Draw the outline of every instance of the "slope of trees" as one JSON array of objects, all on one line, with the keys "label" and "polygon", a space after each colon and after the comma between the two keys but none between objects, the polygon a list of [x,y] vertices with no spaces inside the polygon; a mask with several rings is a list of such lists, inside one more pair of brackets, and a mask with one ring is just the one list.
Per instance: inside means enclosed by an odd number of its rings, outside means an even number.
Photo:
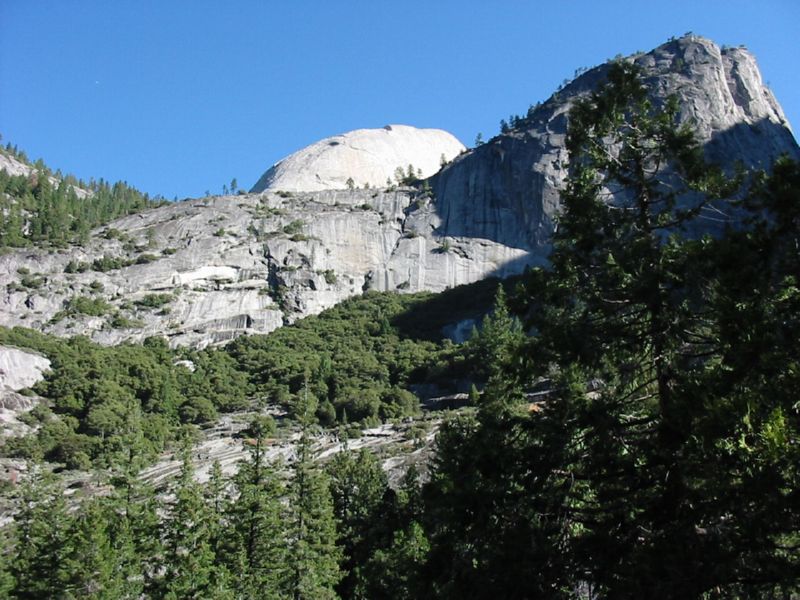
[{"label": "slope of trees", "polygon": [[[151,198],[123,182],[111,184],[102,180],[86,183],[78,181],[73,177],[59,177],[38,160],[32,174],[14,176],[0,169],[0,247],[24,247],[33,244],[61,247],[71,243],[84,243],[92,229],[119,217],[162,205],[165,201],[159,198]],[[91,194],[82,199],[75,191],[75,186],[84,189]],[[10,150],[0,150],[14,155]]]},{"label": "slope of trees", "polygon": [[14,555],[1,552],[0,584],[4,585],[4,598],[213,598],[291,598],[307,600],[336,597],[334,587],[341,577],[332,498],[326,473],[312,466],[309,454],[301,455],[285,473],[263,462],[263,438],[259,438],[250,458],[232,481],[221,477],[218,464],[209,484],[196,483],[188,458],[168,497],[155,498],[152,489],[117,487],[110,495],[86,500],[72,511],[67,510],[62,488],[36,473],[22,487],[22,506],[9,533]]},{"label": "slope of trees", "polygon": [[[226,347],[241,371],[248,374],[254,393],[279,401],[293,413],[295,400],[308,380],[310,394],[318,401],[317,416],[323,425],[345,422],[371,424],[392,418],[416,414],[419,410],[417,398],[409,391],[411,385],[421,383],[436,383],[447,389],[458,376],[470,377],[473,369],[482,359],[471,355],[466,348],[442,340],[441,328],[458,316],[453,312],[438,314],[438,299],[431,294],[404,295],[370,292],[359,298],[350,299],[319,315],[306,318],[289,327],[282,328],[267,336],[251,336],[239,338]],[[474,303],[470,316],[477,317],[491,306],[491,294],[498,282],[489,282],[481,286],[490,293],[482,293],[483,303]],[[452,290],[468,296],[473,289]]]},{"label": "slope of trees", "polygon": [[247,406],[245,375],[236,371],[232,360],[223,352],[211,350],[200,353],[185,353],[196,362],[194,372],[175,363],[177,356],[161,338],[149,338],[143,345],[126,344],[115,347],[102,347],[81,337],[64,340],[20,328],[10,330],[0,329],[0,343],[39,351],[51,359],[51,370],[34,390],[48,400],[48,406],[39,405],[25,417],[32,423],[40,425],[37,432],[28,437],[8,439],[2,447],[3,454],[64,463],[69,468],[110,467],[126,459],[130,450],[152,459],[169,442],[178,438],[181,424],[204,424],[215,420],[219,410],[227,411]]},{"label": "slope of trees", "polygon": [[[0,344],[35,350],[50,358],[52,369],[33,390],[48,401],[23,417],[31,424],[40,426],[34,435],[7,440],[0,448],[2,455],[49,460],[71,468],[110,467],[120,461],[127,448],[151,458],[181,437],[182,426],[212,424],[220,413],[262,408],[267,404],[279,404],[295,417],[301,398],[307,391],[316,404],[315,417],[324,427],[346,422],[356,427],[419,413],[419,400],[409,389],[415,383],[437,383],[446,391],[456,378],[467,377],[479,383],[486,378],[484,363],[488,337],[478,334],[468,344],[456,345],[441,339],[441,327],[455,315],[440,310],[439,299],[430,294],[404,295],[370,293],[269,335],[241,338],[224,348],[199,351],[169,349],[162,338],[149,338],[143,343],[104,348],[81,337],[64,340],[22,328],[0,329]],[[464,315],[477,316],[490,305],[488,300],[497,282],[480,283],[480,294],[471,288],[449,292],[480,297],[482,302],[472,301]],[[428,340],[416,337],[424,331]]]}]

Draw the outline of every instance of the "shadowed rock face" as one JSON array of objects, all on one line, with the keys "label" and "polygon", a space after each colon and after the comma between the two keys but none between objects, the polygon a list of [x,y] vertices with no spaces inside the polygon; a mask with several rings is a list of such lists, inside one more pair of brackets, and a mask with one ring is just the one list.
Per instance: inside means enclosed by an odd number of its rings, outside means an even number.
[{"label": "shadowed rock face", "polygon": [[[86,247],[59,251],[25,250],[0,256],[0,325],[34,327],[60,335],[85,334],[105,344],[166,334],[172,343],[199,346],[223,342],[241,334],[269,332],[304,315],[314,314],[364,290],[437,291],[491,276],[509,276],[546,261],[568,157],[564,146],[568,111],[575,98],[592,90],[605,78],[607,64],[584,73],[534,111],[522,126],[456,158],[432,178],[433,197],[408,188],[287,192],[288,183],[278,184],[282,172],[300,182],[310,173],[272,168],[262,179],[263,193],[190,200],[126,217],[94,232]],[[679,100],[681,120],[693,123],[709,158],[729,166],[738,161],[763,168],[784,152],[800,160],[800,152],[778,103],[762,82],[754,59],[745,49],[721,49],[706,39],[688,36],[630,58],[643,66],[656,103],[673,94]],[[362,185],[353,172],[332,171],[326,184],[342,187],[349,176]],[[43,281],[36,289],[24,287],[17,269],[26,269]],[[91,263],[106,256],[124,261],[103,272],[92,269]],[[82,313],[87,298],[104,300],[97,310]],[[416,167],[427,168],[424,160],[406,157]],[[438,168],[441,150],[436,148],[434,169]]]},{"label": "shadowed rock face", "polygon": [[410,164],[420,177],[429,177],[439,170],[443,161],[451,160],[466,148],[450,133],[437,129],[420,129],[403,125],[388,125],[379,129],[360,129],[318,141],[281,160],[264,173],[251,191],[280,190],[296,192],[347,188],[349,179],[355,187],[385,187],[387,180],[395,181],[395,171],[399,168],[406,171]]}]

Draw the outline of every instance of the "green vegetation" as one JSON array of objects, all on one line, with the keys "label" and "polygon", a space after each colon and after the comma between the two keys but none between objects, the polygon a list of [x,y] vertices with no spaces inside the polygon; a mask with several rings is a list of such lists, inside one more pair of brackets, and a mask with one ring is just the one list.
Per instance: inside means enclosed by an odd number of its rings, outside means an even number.
[{"label": "green vegetation", "polygon": [[111,307],[105,300],[98,298],[92,298],[84,296],[71,297],[67,304],[66,311],[67,314],[81,314],[89,316],[101,316],[110,311]]},{"label": "green vegetation", "polygon": [[156,261],[159,257],[153,254],[149,253],[142,253],[135,259],[134,264],[147,264]]},{"label": "green vegetation", "polygon": [[115,329],[130,329],[141,328],[144,324],[141,320],[129,318],[117,312],[113,316],[109,323],[110,326]]},{"label": "green vegetation", "polygon": [[36,473],[20,488],[21,509],[6,541],[17,551],[0,563],[0,582],[5,597],[18,598],[255,598],[294,598],[309,600],[336,598],[335,587],[342,577],[333,498],[327,473],[316,468],[310,460],[310,430],[304,427],[299,447],[299,459],[293,463],[288,477],[263,459],[266,438],[258,437],[248,459],[231,481],[224,478],[218,463],[212,466],[211,480],[205,486],[197,483],[186,451],[181,476],[170,486],[171,498],[156,498],[152,489],[137,483],[134,469],[121,469],[110,494],[84,499],[75,511],[67,508],[62,487]]},{"label": "green vegetation", "polygon": [[[405,170],[400,166],[397,167],[394,174],[397,185],[412,186],[420,182],[422,178],[422,173],[421,169],[415,169],[413,165],[409,164]],[[391,180],[387,180],[389,185],[391,184]]]},{"label": "green vegetation", "polygon": [[331,269],[327,269],[323,271],[324,280],[327,284],[332,285],[337,282],[337,277],[335,272]]},{"label": "green vegetation", "polygon": [[[619,63],[611,68],[608,85],[572,109],[568,142],[572,165],[549,270],[534,270],[513,302],[533,338],[497,348],[495,368],[476,417],[455,419],[440,431],[434,473],[426,491],[425,532],[430,549],[416,581],[426,581],[424,596],[530,598],[759,598],[792,597],[800,591],[800,518],[795,490],[800,482],[800,414],[797,403],[800,321],[800,292],[797,285],[800,165],[782,159],[771,176],[754,174],[738,208],[748,213],[740,228],[697,240],[680,233],[714,201],[734,197],[741,180],[727,181],[718,170],[706,166],[688,128],[677,128],[674,103],[659,113],[648,102],[633,64]],[[624,188],[628,193],[610,204],[604,190]],[[678,202],[676,191],[695,191]]]},{"label": "green vegetation", "polygon": [[[478,318],[490,305],[496,282],[483,282],[467,289],[450,290],[444,300],[431,294],[405,295],[370,293],[265,336],[251,336],[238,339],[225,348],[198,352],[170,350],[160,338],[149,338],[143,345],[127,344],[107,349],[80,337],[64,340],[21,328],[0,331],[0,343],[39,351],[52,360],[52,370],[34,390],[50,403],[51,410],[41,414],[39,431],[33,436],[8,441],[1,451],[7,455],[46,459],[73,467],[116,465],[124,446],[132,445],[148,460],[179,437],[182,425],[212,423],[219,413],[242,409],[252,404],[278,403],[296,417],[298,404],[304,392],[318,404],[314,415],[324,426],[346,423],[375,424],[379,421],[419,413],[418,399],[409,389],[416,383],[436,383],[446,392],[456,379],[475,375],[482,377],[485,336],[479,335],[462,347],[442,340],[440,330],[454,318]],[[113,308],[100,298],[76,296],[59,316],[80,315],[103,316]],[[144,309],[164,309],[175,297],[170,294],[148,294],[133,304]],[[111,328],[140,328],[143,323],[115,311],[108,323]],[[194,363],[194,373],[174,363],[183,358]],[[461,312],[452,310],[451,302],[462,303]]]},{"label": "green vegetation", "polygon": [[156,309],[161,308],[175,300],[175,296],[173,294],[165,293],[149,293],[134,302],[135,305],[141,308],[150,309]]},{"label": "green vegetation", "polygon": [[283,233],[287,235],[294,235],[302,233],[305,223],[301,220],[293,220],[282,228]]},{"label": "green vegetation", "polygon": [[[24,417],[39,428],[33,436],[6,441],[3,452],[60,462],[71,468],[110,467],[109,492],[68,507],[62,490],[36,473],[15,490],[20,509],[3,540],[14,552],[0,553],[0,593],[15,598],[85,597],[222,598],[676,598],[795,598],[800,592],[800,407],[796,399],[800,383],[800,164],[781,158],[771,172],[731,178],[706,163],[689,129],[677,126],[675,103],[656,110],[649,102],[635,66],[621,61],[610,67],[608,84],[574,104],[567,141],[571,165],[550,263],[505,286],[489,281],[435,295],[367,294],[266,336],[241,337],[222,350],[172,351],[161,338],[105,349],[80,338],[60,340],[24,329],[0,330],[0,343],[38,350],[50,358],[54,368],[34,390],[49,400]],[[418,411],[413,384],[470,384],[470,408],[448,419],[440,428],[425,484],[413,466],[392,489],[374,453],[343,451],[322,465],[313,462],[311,444],[317,425],[369,424]],[[274,421],[256,417],[246,431],[251,455],[231,480],[214,464],[208,484],[196,484],[187,451],[181,476],[161,499],[137,480],[138,469],[169,442],[189,444],[192,424],[211,422],[218,412],[255,408],[249,398],[282,404],[300,426],[295,460],[285,465],[264,460]],[[737,212],[738,225],[703,237],[685,235],[709,207],[723,205]],[[458,345],[441,340],[441,327],[457,320],[480,317],[493,297],[495,308],[468,342]],[[428,429],[415,423],[406,438],[419,442]],[[178,357],[193,362],[194,372],[176,364]],[[626,192],[609,201],[608,188]]]},{"label": "green vegetation", "polygon": [[[322,469],[311,460],[310,445],[313,426],[306,420],[301,428],[297,459],[286,469],[263,458],[269,441],[262,434],[253,439],[250,455],[233,478],[223,477],[219,463],[212,465],[209,483],[198,485],[186,450],[180,477],[169,486],[169,497],[156,497],[152,488],[143,485],[135,478],[135,462],[120,469],[108,494],[86,498],[71,510],[67,507],[62,487],[36,469],[18,491],[21,507],[12,527],[2,530],[14,554],[0,554],[0,589],[10,598],[86,597],[85,589],[98,598],[296,598],[306,600],[345,598],[413,598],[422,585],[413,576],[422,565],[429,549],[421,524],[422,497],[416,470],[410,469],[397,491],[390,488],[378,460],[368,451],[340,453]],[[303,412],[313,414],[313,402]]]},{"label": "green vegetation", "polygon": [[[91,264],[91,270],[99,272],[106,272],[126,267],[132,265],[135,261],[120,257],[115,257],[104,255],[103,257],[94,260]],[[82,263],[79,263],[73,266],[71,261],[65,269],[65,272],[71,272],[73,267],[77,272],[81,272]]]},{"label": "green vegetation", "polygon": [[200,353],[186,352],[181,355],[195,363],[195,372],[173,364],[176,356],[160,338],[150,338],[142,345],[126,344],[110,348],[96,345],[81,337],[64,340],[20,328],[10,330],[0,329],[0,343],[39,351],[52,361],[52,371],[33,389],[50,403],[51,412],[44,415],[39,431],[29,437],[8,439],[2,449],[5,455],[44,459],[65,464],[69,468],[116,465],[130,451],[149,460],[179,434],[181,424],[189,423],[200,424],[215,421],[218,411],[241,409],[247,405],[245,376],[236,371],[233,361],[223,351],[209,350]]},{"label": "green vegetation", "polygon": [[[110,184],[102,180],[86,182],[79,181],[70,176],[63,177],[47,168],[41,161],[37,161],[30,176],[13,176],[0,170],[0,247],[25,247],[33,244],[63,247],[71,243],[82,243],[86,241],[90,230],[116,218],[165,204],[163,199],[153,199],[122,182]],[[74,190],[75,186],[87,190],[91,196],[80,199]],[[10,146],[0,151],[27,160]]]},{"label": "green vegetation", "polygon": [[[324,425],[332,425],[334,421],[376,423],[382,420],[414,414],[418,411],[416,397],[408,391],[411,385],[419,383],[438,383],[446,388],[458,374],[468,372],[469,368],[462,349],[442,340],[441,328],[453,317],[452,308],[447,316],[434,306],[429,313],[425,307],[435,298],[430,294],[406,295],[367,293],[363,297],[351,299],[317,316],[308,317],[291,326],[282,328],[267,336],[252,336],[237,338],[225,350],[236,360],[239,370],[248,374],[254,393],[280,403],[294,413],[293,403],[307,381],[310,394],[319,401],[318,416]],[[491,304],[491,293],[483,296],[485,302],[480,308],[477,300],[473,306],[478,316]],[[438,317],[441,321],[436,329],[430,329]],[[490,284],[483,284],[485,289],[492,288]]]}]

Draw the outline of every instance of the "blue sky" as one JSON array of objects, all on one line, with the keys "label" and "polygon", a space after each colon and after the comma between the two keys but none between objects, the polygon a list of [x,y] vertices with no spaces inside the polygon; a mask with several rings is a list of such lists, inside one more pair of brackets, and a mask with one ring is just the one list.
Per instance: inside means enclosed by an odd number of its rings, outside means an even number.
[{"label": "blue sky", "polygon": [[613,56],[652,48],[690,30],[725,45],[746,45],[757,57],[763,74],[796,130],[800,125],[800,80],[798,76],[800,7],[799,0],[672,0],[665,2],[578,0],[520,1],[439,0],[392,2],[381,0],[271,0],[230,2],[150,0],[0,0],[0,134],[35,158],[80,177],[125,180],[148,193],[181,198],[217,192],[234,177],[248,189],[266,168],[282,157],[318,139],[357,128],[397,123],[447,129],[469,146],[479,131],[487,137],[497,132],[499,120],[547,97],[579,67],[592,67]]}]

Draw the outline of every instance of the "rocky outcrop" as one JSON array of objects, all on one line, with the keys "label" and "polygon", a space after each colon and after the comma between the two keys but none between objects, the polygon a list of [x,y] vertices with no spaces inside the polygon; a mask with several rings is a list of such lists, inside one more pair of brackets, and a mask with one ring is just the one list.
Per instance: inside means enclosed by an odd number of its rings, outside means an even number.
[{"label": "rocky outcrop", "polygon": [[402,125],[388,125],[379,129],[361,129],[323,139],[304,148],[281,160],[264,173],[251,191],[260,192],[268,190],[299,191],[315,191],[353,187],[387,187],[387,181],[396,182],[395,173],[399,167],[406,175],[410,164],[413,168],[413,175],[421,178],[431,176],[441,168],[442,163],[451,160],[466,148],[450,133],[437,129],[423,129]]},{"label": "rocky outcrop", "polygon": [[34,171],[30,166],[9,155],[4,152],[0,151],[0,170],[6,171],[8,173],[13,176],[23,175],[28,176]]},{"label": "rocky outcrop", "polygon": [[368,289],[405,291],[438,290],[505,272],[506,266],[522,256],[523,252],[488,240],[443,237],[435,233],[436,211],[429,197],[412,189],[336,191],[296,194],[282,192],[208,198],[177,203],[121,219],[94,232],[91,241],[83,247],[56,251],[28,250],[0,256],[0,325],[31,327],[59,335],[87,335],[106,345],[153,335],[167,335],[174,344],[201,346],[223,342],[243,333],[266,333],[301,316],[313,314]]},{"label": "rocky outcrop", "polygon": [[[605,78],[607,64],[584,73],[523,119],[517,128],[457,157],[430,180],[433,188],[335,189],[292,192],[277,183],[280,172],[300,183],[307,173],[301,169],[273,170],[265,192],[185,201],[126,217],[95,231],[88,245],[62,250],[24,250],[0,256],[0,325],[33,327],[60,335],[85,334],[106,345],[153,335],[167,335],[173,344],[205,345],[223,342],[241,334],[269,332],[304,315],[314,314],[364,290],[437,291],[490,276],[509,276],[546,261],[567,160],[565,141],[568,112],[575,98],[592,90]],[[679,102],[681,119],[693,124],[711,160],[764,167],[783,152],[800,159],[800,152],[777,102],[761,81],[755,61],[745,49],[721,49],[704,38],[685,37],[631,58],[643,66],[655,102],[674,94]],[[336,187],[353,172],[332,170],[327,183]],[[403,160],[423,168],[425,161],[407,156]]]},{"label": "rocky outcrop", "polygon": [[[568,113],[576,98],[588,93],[604,80],[608,67],[608,63],[588,71],[567,85],[534,111],[514,130],[499,136],[461,156],[433,179],[438,217],[442,231],[450,235],[485,238],[510,246],[527,250],[525,261],[534,264],[547,255],[553,228],[553,217],[559,212],[559,193],[566,175],[567,153],[565,146]],[[783,152],[800,160],[800,152],[782,110],[771,92],[763,83],[754,58],[745,48],[722,49],[709,40],[694,35],[667,42],[651,52],[627,58],[642,66],[653,101],[657,104],[674,95],[678,100],[680,121],[691,124],[711,161],[730,166],[740,161],[748,167],[766,168]]]},{"label": "rocky outcrop", "polygon": [[0,346],[0,438],[7,436],[19,435],[29,430],[27,426],[19,420],[20,415],[34,407],[38,403],[39,398],[29,394],[24,395],[17,392],[33,385],[43,379],[43,375],[50,367],[50,361],[39,354],[10,347]]},{"label": "rocky outcrop", "polygon": [[50,369],[50,361],[41,355],[11,347],[0,346],[0,390],[9,390],[16,391],[32,386],[43,378],[43,373]]}]

